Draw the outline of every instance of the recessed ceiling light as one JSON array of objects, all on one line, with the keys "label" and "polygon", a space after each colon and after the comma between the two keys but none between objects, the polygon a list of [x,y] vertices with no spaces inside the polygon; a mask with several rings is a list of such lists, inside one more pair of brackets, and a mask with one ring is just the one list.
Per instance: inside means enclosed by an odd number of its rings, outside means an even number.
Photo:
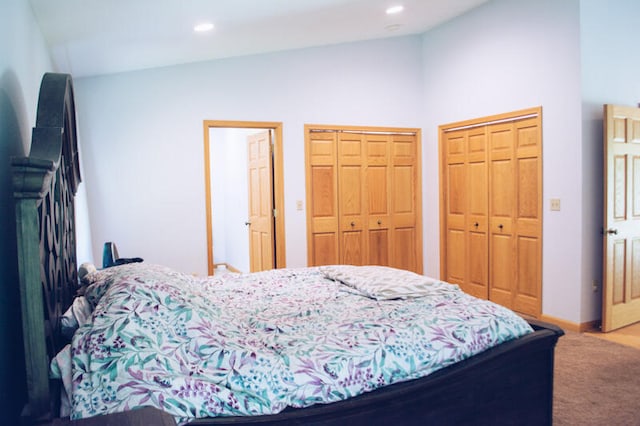
[{"label": "recessed ceiling light", "polygon": [[193,30],[196,32],[206,32],[211,31],[214,27],[214,25],[212,23],[208,22],[204,23],[201,23],[194,26]]},{"label": "recessed ceiling light", "polygon": [[402,5],[399,5],[390,7],[386,10],[386,14],[396,14],[401,12],[405,9],[404,8]]}]

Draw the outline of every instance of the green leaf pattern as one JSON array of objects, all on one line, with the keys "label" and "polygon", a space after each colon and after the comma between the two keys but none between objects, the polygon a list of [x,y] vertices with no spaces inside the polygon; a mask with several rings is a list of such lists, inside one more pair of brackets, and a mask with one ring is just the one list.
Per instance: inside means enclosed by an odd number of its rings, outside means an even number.
[{"label": "green leaf pattern", "polygon": [[180,424],[201,417],[271,414],[290,406],[299,407],[342,400],[389,384],[417,378],[532,331],[526,322],[510,311],[493,303],[473,298],[452,285],[443,283],[433,295],[414,299],[377,301],[355,294],[348,286],[324,278],[318,268],[282,269],[250,274],[229,274],[222,277],[198,278],[160,266],[142,263],[118,266],[94,273],[86,296],[95,306],[92,321],[79,329],[74,336],[71,349],[72,393],[72,418],[76,419],[149,405],[158,407],[174,415]]}]

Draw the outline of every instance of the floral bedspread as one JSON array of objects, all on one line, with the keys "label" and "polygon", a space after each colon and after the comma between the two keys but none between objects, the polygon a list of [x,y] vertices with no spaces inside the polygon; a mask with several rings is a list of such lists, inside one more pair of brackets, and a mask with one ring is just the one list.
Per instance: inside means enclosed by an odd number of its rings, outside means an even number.
[{"label": "floral bedspread", "polygon": [[230,274],[221,278],[199,278],[145,263],[119,266],[96,272],[85,297],[95,305],[92,321],[75,332],[71,347],[72,415],[75,419],[151,405],[169,412],[182,424],[196,417],[269,414],[279,412],[288,406],[299,407],[342,400],[386,385],[420,377],[501,343],[531,332],[529,325],[510,311],[493,303],[468,296],[453,285],[440,283],[433,295],[414,299],[377,301],[362,296],[343,284],[325,278],[318,268],[286,269],[250,274]]}]

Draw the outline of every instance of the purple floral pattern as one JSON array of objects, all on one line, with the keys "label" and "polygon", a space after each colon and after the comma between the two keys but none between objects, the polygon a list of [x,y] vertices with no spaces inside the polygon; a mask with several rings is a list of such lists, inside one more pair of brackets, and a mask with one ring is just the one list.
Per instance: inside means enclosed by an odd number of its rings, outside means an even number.
[{"label": "purple floral pattern", "polygon": [[284,269],[244,275],[231,273],[223,278],[198,278],[150,264],[130,264],[96,272],[86,297],[95,304],[92,320],[76,332],[71,347],[72,393],[72,418],[76,419],[152,405],[169,412],[181,423],[200,417],[270,414],[279,412],[288,406],[299,407],[342,400],[389,384],[418,378],[504,342],[531,332],[529,325],[514,313],[493,303],[473,298],[451,284],[450,291],[436,291],[433,295],[407,300],[376,301],[356,294],[345,285],[324,278],[318,268]]}]

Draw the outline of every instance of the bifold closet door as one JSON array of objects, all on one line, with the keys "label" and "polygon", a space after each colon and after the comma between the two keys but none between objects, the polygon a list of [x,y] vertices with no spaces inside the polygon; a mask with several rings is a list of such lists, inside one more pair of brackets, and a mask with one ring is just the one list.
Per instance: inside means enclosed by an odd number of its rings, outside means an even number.
[{"label": "bifold closet door", "polygon": [[516,168],[515,187],[518,195],[515,204],[515,215],[514,219],[516,227],[515,249],[517,254],[516,283],[513,301],[514,310],[537,317],[541,314],[542,296],[542,170],[542,157],[540,117],[515,121],[515,160]]},{"label": "bifold closet door", "polygon": [[487,149],[485,127],[454,131],[445,133],[446,167],[446,231],[446,281],[458,284],[466,292],[480,298],[488,298],[488,239],[487,235],[488,225]]},{"label": "bifold closet door", "polygon": [[486,298],[521,313],[537,317],[541,314],[542,298],[542,164],[541,107],[440,126],[441,170],[441,244],[443,280],[460,285],[465,292],[481,298]]},{"label": "bifold closet door", "polygon": [[392,218],[390,212],[391,206],[390,135],[382,135],[344,132],[338,134],[338,194],[340,249],[340,262],[344,264],[363,265],[390,265],[390,250],[393,244],[390,229]]},{"label": "bifold closet door", "polygon": [[490,201],[490,290],[489,299],[507,307],[513,308],[513,297],[516,275],[515,276],[517,256],[515,250],[514,224],[516,192],[514,179],[516,168],[514,154],[514,130],[512,123],[488,126],[488,138],[490,150],[490,189],[489,193]]},{"label": "bifold closet door", "polygon": [[397,268],[413,271],[422,274],[422,236],[418,233],[419,209],[418,202],[419,196],[417,183],[420,178],[418,158],[420,154],[416,135],[390,135],[390,183],[389,187],[391,218],[389,225],[391,245],[390,256],[390,265]]},{"label": "bifold closet door", "polygon": [[390,135],[366,135],[366,149],[364,175],[364,190],[366,202],[366,228],[367,232],[366,245],[366,258],[363,264],[389,266],[390,262],[390,250],[393,244],[390,230],[392,219],[390,212],[390,201],[392,185],[390,171]]},{"label": "bifold closet door", "polygon": [[338,156],[337,160],[338,168],[338,192],[339,264],[363,265],[366,261],[366,237],[367,219],[365,205],[365,197],[366,183],[364,175],[364,164],[366,148],[366,139],[362,134],[348,133],[339,133],[337,137],[338,149]]},{"label": "bifold closet door", "polygon": [[421,201],[419,129],[381,128],[368,128],[320,126],[316,127],[306,126],[306,153],[307,229],[308,265],[313,266],[331,264],[374,265],[391,266],[422,273]]},{"label": "bifold closet door", "polygon": [[339,263],[339,248],[340,242],[338,220],[338,198],[337,169],[338,165],[337,156],[337,134],[333,132],[308,132],[307,137],[307,177],[306,186],[307,207],[310,211],[307,216],[308,238],[308,265],[327,265]]},{"label": "bifold closet door", "polygon": [[496,124],[488,127],[488,134],[490,150],[490,261],[490,300],[525,314],[539,316],[541,308],[541,179],[540,130],[538,117],[504,124]]}]

